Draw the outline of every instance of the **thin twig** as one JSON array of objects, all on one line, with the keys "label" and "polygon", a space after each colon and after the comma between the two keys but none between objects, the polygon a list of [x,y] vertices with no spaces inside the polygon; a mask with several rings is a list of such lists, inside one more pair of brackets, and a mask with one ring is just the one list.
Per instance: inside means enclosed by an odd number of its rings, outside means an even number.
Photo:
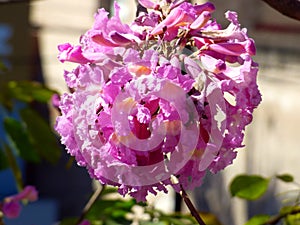
[{"label": "thin twig", "polygon": [[264,223],[264,225],[273,225],[277,224],[280,220],[288,216],[289,215],[299,214],[300,213],[300,209],[295,209],[289,212],[283,213],[271,218],[271,219]]},{"label": "thin twig", "polygon": [[191,201],[185,190],[183,189],[182,185],[180,185],[181,191],[181,193],[180,193],[185,203],[189,209],[191,213],[191,214],[196,220],[199,224],[200,225],[206,225],[205,223],[200,216],[197,210]]},{"label": "thin twig", "polygon": [[[9,147],[5,145],[4,148],[4,150],[12,172],[14,176],[15,182],[16,180],[16,185],[19,192],[22,190],[24,185],[23,184],[22,173],[15,156],[11,147]],[[10,142],[11,146],[13,146],[12,142],[11,144]]]},{"label": "thin twig", "polygon": [[85,206],[80,216],[75,225],[80,224],[84,219],[86,215],[89,211],[92,206],[99,197],[103,192],[105,188],[105,185],[102,185],[101,187],[100,183],[98,186],[97,184],[97,187],[95,191]]}]

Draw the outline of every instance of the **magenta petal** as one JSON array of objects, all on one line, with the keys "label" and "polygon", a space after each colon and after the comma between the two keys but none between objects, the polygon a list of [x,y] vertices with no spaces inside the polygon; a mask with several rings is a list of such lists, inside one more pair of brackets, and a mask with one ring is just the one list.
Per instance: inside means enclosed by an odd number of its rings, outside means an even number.
[{"label": "magenta petal", "polygon": [[145,107],[142,105],[138,104],[137,107],[137,116],[136,114],[138,122],[141,123],[146,124],[150,122],[151,118],[150,110],[146,107]]},{"label": "magenta petal", "polygon": [[111,41],[104,37],[102,33],[101,32],[92,36],[92,40],[96,43],[103,46],[110,47],[117,47],[118,45],[114,43],[111,42]]},{"label": "magenta petal", "polygon": [[194,8],[197,12],[198,15],[204,11],[213,12],[215,10],[215,6],[210,2],[206,2],[206,3],[198,5],[195,5]]},{"label": "magenta petal", "polygon": [[159,5],[153,1],[149,0],[138,0],[138,1],[142,6],[146,8],[153,9],[157,7]]},{"label": "magenta petal", "polygon": [[58,57],[61,62],[69,61],[70,62],[74,62],[78,63],[83,64],[90,62],[90,60],[89,60],[83,56],[81,46],[74,46],[74,47],[67,43],[68,44],[63,44],[58,46],[60,53]]},{"label": "magenta petal", "polygon": [[184,17],[185,16],[185,12],[182,9],[178,8],[174,8],[166,18],[165,20],[164,20],[157,26],[151,31],[151,35],[157,35],[163,32],[163,29],[166,27],[171,27],[175,25],[181,21]]},{"label": "magenta petal", "polygon": [[38,193],[35,187],[33,186],[26,186],[20,193],[14,196],[13,197],[14,200],[23,200],[36,201],[38,198]]},{"label": "magenta petal", "polygon": [[254,40],[250,38],[250,39],[247,40],[245,45],[247,52],[251,55],[255,55],[256,53],[256,49],[255,45]]},{"label": "magenta petal", "polygon": [[132,43],[132,41],[128,39],[121,34],[115,31],[112,31],[109,35],[112,41],[117,44],[122,45],[128,45],[126,44]]},{"label": "magenta petal", "polygon": [[202,15],[198,16],[198,17],[190,26],[191,29],[198,29],[204,26],[211,17],[211,14],[207,11],[204,12],[200,14]]},{"label": "magenta petal", "polygon": [[202,55],[201,54],[200,59],[205,69],[211,72],[217,73],[226,69],[226,65],[225,62],[219,59],[216,59],[208,55]]},{"label": "magenta petal", "polygon": [[17,201],[11,201],[6,203],[4,202],[2,209],[3,212],[5,216],[6,217],[11,219],[16,218],[20,215],[21,210],[21,206],[19,202]]},{"label": "magenta petal", "polygon": [[91,223],[87,220],[86,219],[82,221],[79,225],[90,225]]},{"label": "magenta petal", "polygon": [[243,44],[239,43],[219,43],[217,44],[213,44],[209,45],[209,49],[216,52],[226,55],[233,56],[239,56],[242,54],[247,52],[245,47]]}]

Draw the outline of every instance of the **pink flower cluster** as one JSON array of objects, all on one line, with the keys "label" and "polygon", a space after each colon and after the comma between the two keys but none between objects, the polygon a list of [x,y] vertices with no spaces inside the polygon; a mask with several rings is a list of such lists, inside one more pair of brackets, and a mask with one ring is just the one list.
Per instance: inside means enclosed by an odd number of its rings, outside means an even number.
[{"label": "pink flower cluster", "polygon": [[65,71],[64,75],[66,82],[72,93],[62,94],[59,104],[61,115],[57,119],[55,128],[68,152],[75,157],[79,165],[87,167],[91,176],[102,183],[117,186],[121,194],[129,194],[139,200],[144,200],[148,193],[155,193],[159,191],[166,191],[165,185],[172,185],[178,192],[180,188],[191,189],[201,184],[201,179],[207,170],[217,172],[229,165],[236,156],[236,149],[243,146],[244,128],[251,122],[253,111],[262,100],[256,81],[258,66],[251,58],[255,53],[254,41],[247,36],[246,29],[241,29],[235,12],[227,12],[226,17],[231,24],[224,29],[210,17],[214,9],[214,5],[210,3],[195,5],[182,0],[165,0],[161,1],[139,0],[140,5],[148,9],[147,13],[141,12],[132,24],[128,25],[122,23],[119,16],[120,8],[115,3],[115,15],[110,18],[103,8],[96,13],[94,26],[82,36],[79,45],[63,44],[58,47],[60,52],[59,57],[60,61],[74,62],[79,65],[72,71]]},{"label": "pink flower cluster", "polygon": [[0,210],[4,215],[6,217],[11,219],[12,218],[16,218],[20,215],[21,209],[22,208],[20,202],[23,201],[27,201],[31,202],[36,201],[38,197],[38,193],[34,186],[26,186],[21,192],[15,195],[7,197],[4,199],[3,203],[0,203]]}]

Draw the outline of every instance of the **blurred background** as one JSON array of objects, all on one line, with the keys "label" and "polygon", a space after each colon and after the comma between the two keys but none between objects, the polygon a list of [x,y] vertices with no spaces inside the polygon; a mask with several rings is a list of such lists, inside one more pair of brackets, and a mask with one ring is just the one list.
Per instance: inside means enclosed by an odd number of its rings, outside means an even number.
[{"label": "blurred background", "polygon": [[[225,27],[228,23],[223,14],[228,10],[237,11],[241,25],[248,28],[249,35],[255,40],[257,47],[256,62],[260,64],[259,84],[263,100],[261,104],[254,114],[254,122],[246,129],[245,148],[239,150],[238,158],[220,174],[206,177],[203,187],[197,189],[192,194],[199,210],[214,212],[225,225],[242,225],[246,219],[257,213],[277,213],[280,202],[280,193],[291,186],[274,184],[268,194],[261,200],[249,203],[235,199],[231,199],[228,190],[228,186],[233,177],[240,173],[257,174],[271,176],[280,173],[290,173],[294,175],[296,180],[300,182],[299,164],[300,156],[300,131],[300,67],[300,22],[284,16],[270,7],[260,0],[249,0],[232,1],[212,0],[217,9],[213,16]],[[92,26],[94,14],[99,7],[104,7],[112,12],[112,1],[86,0],[34,0],[30,1],[15,1],[11,3],[0,2],[0,56],[5,65],[9,70],[5,75],[0,73],[0,82],[5,82],[9,80],[34,80],[42,82],[61,93],[67,91],[63,78],[63,70],[75,66],[61,63],[57,60],[57,45],[66,42],[77,44],[81,35]],[[19,220],[8,220],[7,225],[51,224],[63,217],[79,215],[92,190],[91,182],[85,169],[79,168],[74,165],[69,170],[64,169],[69,157],[64,152],[57,166],[45,163],[41,165],[23,165],[27,183],[36,185],[40,193],[40,201],[25,208]],[[131,22],[135,15],[136,5],[135,0],[118,0],[121,7],[121,14],[123,22]],[[9,172],[0,172],[0,195],[5,195],[13,193],[15,188]],[[174,211],[175,203],[175,196],[172,192],[168,195],[162,195],[155,199],[156,205],[166,211]],[[45,117],[54,118],[57,113],[50,108],[41,110]],[[193,1],[199,3],[206,1]]]}]

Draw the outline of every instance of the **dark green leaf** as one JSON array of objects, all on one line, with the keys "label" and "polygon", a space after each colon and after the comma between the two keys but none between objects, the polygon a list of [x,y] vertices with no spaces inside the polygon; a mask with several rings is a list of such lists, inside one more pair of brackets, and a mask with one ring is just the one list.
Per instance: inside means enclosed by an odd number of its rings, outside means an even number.
[{"label": "dark green leaf", "polygon": [[3,149],[0,148],[0,170],[7,169],[9,167],[9,163],[8,163],[6,155]]},{"label": "dark green leaf", "polygon": [[280,209],[280,214],[283,215],[290,214],[296,211],[299,211],[300,210],[300,206],[285,206]]},{"label": "dark green leaf", "polygon": [[200,213],[201,218],[202,218],[206,225],[221,225],[220,221],[218,219],[214,214],[208,213]]},{"label": "dark green leaf", "polygon": [[117,193],[117,188],[109,186],[106,186],[104,190],[102,191],[101,195],[103,196],[108,194]]},{"label": "dark green leaf", "polygon": [[285,222],[286,225],[300,225],[300,206],[296,205],[292,206],[288,206],[282,207],[280,211],[280,215],[284,218]]},{"label": "dark green leaf", "polygon": [[125,220],[123,224],[123,222],[118,222],[114,220],[110,219],[105,220],[107,221],[103,221],[104,223],[104,225],[128,225],[132,223],[125,223]]},{"label": "dark green leaf", "polygon": [[230,187],[230,191],[232,196],[236,196],[245,199],[249,200],[253,200],[257,199],[263,195],[267,190],[269,182],[269,179],[267,179],[257,175],[240,175],[236,177],[235,177],[233,181],[231,182]]},{"label": "dark green leaf", "polygon": [[78,220],[78,218],[64,218],[63,220],[59,222],[59,225],[72,225],[76,224],[76,223]]},{"label": "dark green leaf", "polygon": [[298,213],[296,214],[288,215],[285,219],[285,221],[286,225],[300,225],[300,213]]},{"label": "dark green leaf", "polygon": [[293,182],[294,181],[294,177],[292,175],[288,174],[279,174],[281,175],[276,175],[276,178],[280,179],[280,180],[288,183],[289,182]]},{"label": "dark green leaf", "polygon": [[89,211],[87,215],[87,219],[92,220],[99,220],[107,222],[108,219],[112,220],[118,223],[124,224],[130,224],[130,220],[129,222],[125,217],[127,213],[131,212],[131,208],[136,204],[135,200],[131,199],[124,201],[126,200],[107,200],[102,199],[95,202]]},{"label": "dark green leaf", "polygon": [[46,103],[51,99],[52,95],[56,92],[47,88],[41,84],[36,82],[22,81],[18,82],[14,81],[10,81],[8,85],[9,90],[10,94],[11,97],[22,101],[29,102],[36,101]]},{"label": "dark green leaf", "polygon": [[11,141],[14,145],[16,147],[17,153],[21,158],[30,162],[38,162],[40,158],[39,157],[33,146],[30,142],[30,139],[27,131],[21,122],[12,118],[8,117],[4,119],[4,127],[7,134],[10,138]]},{"label": "dark green leaf", "polygon": [[61,153],[61,149],[58,147],[57,140],[52,130],[45,120],[36,112],[29,108],[28,108],[21,110],[21,117],[22,117],[24,122],[26,123],[28,132],[31,138],[33,144],[35,148],[38,152],[40,156],[51,163],[56,163],[60,157]]},{"label": "dark green leaf", "polygon": [[[169,223],[165,221],[149,222],[151,221],[142,221],[141,220],[140,225],[169,225]],[[181,225],[183,225],[182,223]]]},{"label": "dark green leaf", "polygon": [[262,225],[266,223],[270,218],[270,216],[268,215],[257,215],[253,217],[248,221],[243,225]]}]

